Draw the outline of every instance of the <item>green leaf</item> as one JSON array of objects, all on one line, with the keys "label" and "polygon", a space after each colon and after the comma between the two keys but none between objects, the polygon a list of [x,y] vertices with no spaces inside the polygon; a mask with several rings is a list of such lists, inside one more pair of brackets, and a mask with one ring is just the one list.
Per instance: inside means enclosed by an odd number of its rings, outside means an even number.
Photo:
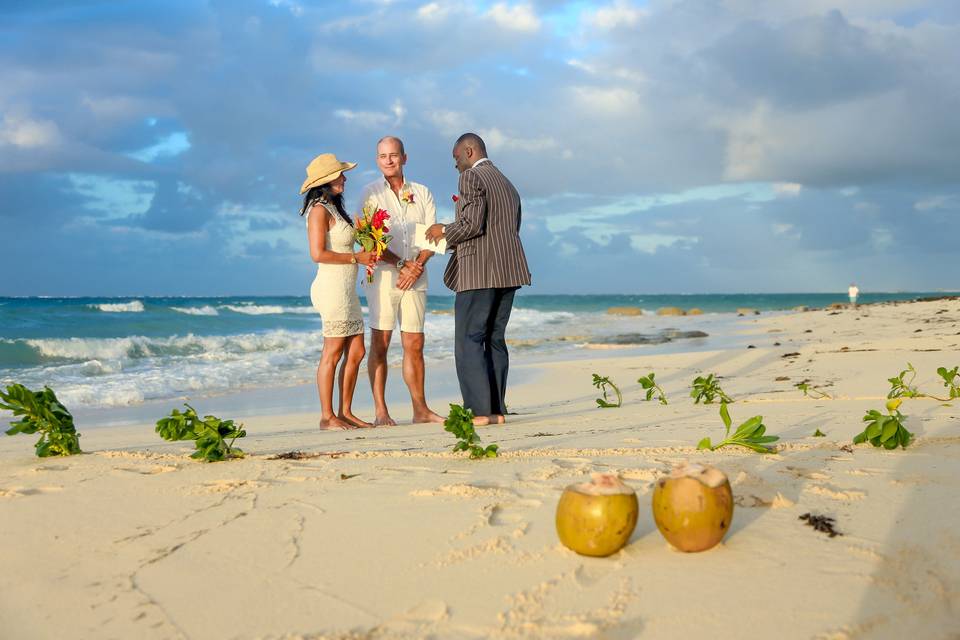
[{"label": "green leaf", "polygon": [[812,437],[824,437],[827,435],[826,434],[822,432],[818,427],[815,432],[812,435]]},{"label": "green leaf", "polygon": [[866,433],[866,437],[871,440],[876,437],[880,436],[883,430],[884,425],[889,418],[886,416],[882,416],[867,426]]},{"label": "green leaf", "polygon": [[866,437],[866,432],[862,432],[854,437],[853,442],[855,444],[860,444],[866,442],[867,438]]},{"label": "green leaf", "polygon": [[[900,428],[899,420],[891,419],[884,424],[881,434],[881,442],[886,442],[895,436]],[[896,440],[894,440],[894,446],[896,446]]]},{"label": "green leaf", "polygon": [[749,437],[755,433],[762,425],[763,416],[754,416],[739,426],[734,435],[734,437],[744,438]]},{"label": "green leaf", "polygon": [[725,426],[728,431],[732,423],[728,410],[726,403],[721,403],[720,412],[720,416]]},{"label": "green leaf", "polygon": [[706,449],[713,450],[711,443],[710,437],[704,437],[698,444],[697,449],[700,450]]}]

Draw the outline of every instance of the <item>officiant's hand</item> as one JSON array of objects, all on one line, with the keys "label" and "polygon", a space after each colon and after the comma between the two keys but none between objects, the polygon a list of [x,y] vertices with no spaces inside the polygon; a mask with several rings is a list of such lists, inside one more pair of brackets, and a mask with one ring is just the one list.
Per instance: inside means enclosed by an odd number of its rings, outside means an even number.
[{"label": "officiant's hand", "polygon": [[444,238],[444,225],[439,223],[432,225],[426,229],[425,234],[426,239],[434,244],[438,244],[440,240]]}]

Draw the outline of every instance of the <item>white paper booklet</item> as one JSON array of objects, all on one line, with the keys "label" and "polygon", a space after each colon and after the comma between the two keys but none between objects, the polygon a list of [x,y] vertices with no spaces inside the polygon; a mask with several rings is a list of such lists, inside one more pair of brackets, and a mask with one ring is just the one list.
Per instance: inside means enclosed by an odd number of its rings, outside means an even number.
[{"label": "white paper booklet", "polygon": [[438,244],[428,241],[425,236],[427,225],[417,223],[415,226],[415,236],[414,243],[419,249],[432,251],[439,254],[445,254],[447,244],[445,239],[441,239]]}]

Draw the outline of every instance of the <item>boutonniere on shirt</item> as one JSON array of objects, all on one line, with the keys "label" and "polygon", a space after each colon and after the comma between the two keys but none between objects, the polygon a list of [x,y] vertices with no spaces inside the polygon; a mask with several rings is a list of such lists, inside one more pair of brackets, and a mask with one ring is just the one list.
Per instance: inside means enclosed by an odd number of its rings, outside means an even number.
[{"label": "boutonniere on shirt", "polygon": [[457,203],[459,199],[459,196],[455,194],[453,195],[452,196],[452,201],[455,203]]},{"label": "boutonniere on shirt", "polygon": [[414,203],[414,195],[412,191],[409,191],[402,194],[401,199],[404,202],[409,205]]}]

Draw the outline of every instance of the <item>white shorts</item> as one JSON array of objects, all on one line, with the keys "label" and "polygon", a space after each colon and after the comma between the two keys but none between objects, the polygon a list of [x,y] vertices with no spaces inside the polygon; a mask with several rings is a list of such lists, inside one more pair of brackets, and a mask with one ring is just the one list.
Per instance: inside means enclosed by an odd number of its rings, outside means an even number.
[{"label": "white shorts", "polygon": [[393,331],[399,319],[400,331],[411,333],[423,333],[424,327],[426,300],[426,291],[402,290],[392,286],[368,286],[366,290],[369,313],[369,328],[387,331]]}]

